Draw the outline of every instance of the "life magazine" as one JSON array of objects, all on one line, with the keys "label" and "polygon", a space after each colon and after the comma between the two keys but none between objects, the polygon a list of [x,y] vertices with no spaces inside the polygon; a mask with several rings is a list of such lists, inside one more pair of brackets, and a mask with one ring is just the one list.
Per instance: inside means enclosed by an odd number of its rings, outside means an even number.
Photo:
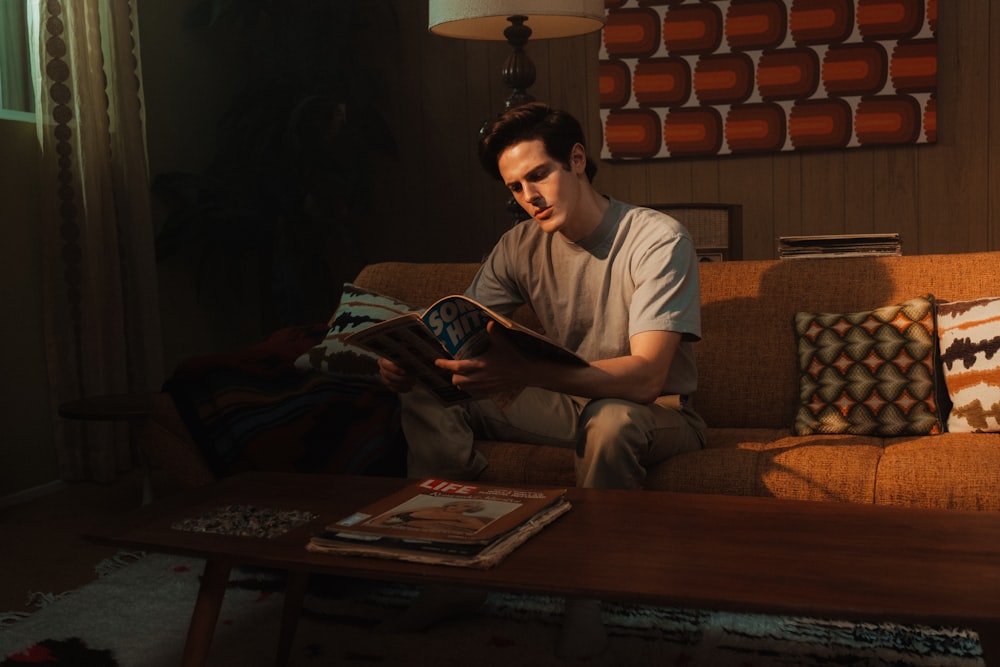
[{"label": "life magazine", "polygon": [[306,549],[314,552],[369,556],[428,563],[483,568],[492,567],[512,551],[570,509],[564,489],[545,489],[506,487],[428,478],[411,485],[332,524],[310,539]]}]

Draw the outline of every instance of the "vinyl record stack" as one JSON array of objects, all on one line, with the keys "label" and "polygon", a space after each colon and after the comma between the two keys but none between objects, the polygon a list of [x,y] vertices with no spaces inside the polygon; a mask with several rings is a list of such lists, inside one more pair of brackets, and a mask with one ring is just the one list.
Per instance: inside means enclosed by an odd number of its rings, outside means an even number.
[{"label": "vinyl record stack", "polygon": [[778,259],[823,258],[863,256],[901,256],[901,239],[899,233],[874,233],[864,234],[793,236],[778,237]]}]

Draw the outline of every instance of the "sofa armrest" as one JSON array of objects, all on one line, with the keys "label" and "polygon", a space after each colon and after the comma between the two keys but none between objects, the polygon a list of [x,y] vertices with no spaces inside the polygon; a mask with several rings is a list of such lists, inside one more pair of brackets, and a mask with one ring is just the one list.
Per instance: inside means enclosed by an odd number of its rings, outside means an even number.
[{"label": "sofa armrest", "polygon": [[212,482],[216,479],[207,461],[198,448],[177,410],[173,400],[168,393],[160,392],[154,396],[150,418],[145,421],[139,436],[139,445],[151,466],[164,470],[173,480],[185,486],[195,487],[205,485]]}]

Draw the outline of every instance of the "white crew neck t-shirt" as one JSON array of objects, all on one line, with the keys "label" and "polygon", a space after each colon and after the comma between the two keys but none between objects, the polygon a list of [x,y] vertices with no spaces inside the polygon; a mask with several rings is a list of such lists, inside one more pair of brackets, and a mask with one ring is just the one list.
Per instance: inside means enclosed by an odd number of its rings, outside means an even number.
[{"label": "white crew neck t-shirt", "polygon": [[522,304],[529,304],[537,315],[546,335],[591,362],[630,354],[629,337],[651,329],[681,333],[682,339],[661,394],[693,394],[698,382],[692,346],[701,336],[700,301],[697,256],[688,231],[674,218],[654,210],[629,205],[609,198],[610,204],[597,230],[579,242],[571,242],[558,233],[546,234],[532,218],[518,224],[503,235],[478,272],[465,294],[506,315]]}]

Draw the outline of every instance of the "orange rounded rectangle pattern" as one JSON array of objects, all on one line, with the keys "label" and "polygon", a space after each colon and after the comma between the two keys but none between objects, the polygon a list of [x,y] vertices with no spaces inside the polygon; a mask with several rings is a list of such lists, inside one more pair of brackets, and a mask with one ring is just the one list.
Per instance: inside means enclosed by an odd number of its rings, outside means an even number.
[{"label": "orange rounded rectangle pattern", "polygon": [[725,138],[730,150],[734,153],[756,151],[780,151],[786,140],[786,118],[783,108],[776,104],[766,103],[731,107],[725,122]]},{"label": "orange rounded rectangle pattern", "polygon": [[689,63],[683,58],[666,58],[636,63],[633,86],[637,103],[645,105],[672,106],[686,104],[691,95],[692,87],[692,78]]},{"label": "orange rounded rectangle pattern", "polygon": [[812,97],[819,85],[820,64],[816,52],[811,49],[802,48],[777,51],[762,54],[758,62],[757,71],[757,89],[764,100],[786,99],[798,99]]},{"label": "orange rounded rectangle pattern", "polygon": [[858,0],[856,19],[859,31],[865,39],[905,39],[915,36],[920,30],[923,24],[924,0]]},{"label": "orange rounded rectangle pattern", "polygon": [[664,122],[663,139],[671,155],[675,156],[719,153],[723,140],[723,127],[721,115],[715,108],[702,107],[690,109],[672,109]]},{"label": "orange rounded rectangle pattern", "polygon": [[790,113],[788,125],[788,136],[795,149],[814,148],[836,148],[846,146],[851,139],[852,127],[850,106],[844,100],[824,100],[795,103]]},{"label": "orange rounded rectangle pattern", "polygon": [[612,111],[608,115],[605,122],[604,135],[606,145],[614,158],[647,158],[656,155],[661,145],[660,124],[658,115],[654,111],[629,109]]},{"label": "orange rounded rectangle pattern", "polygon": [[835,43],[847,39],[854,28],[853,3],[849,0],[792,0],[789,16],[789,28],[796,43],[801,44]]},{"label": "orange rounded rectangle pattern", "polygon": [[786,6],[782,0],[754,0],[749,2],[739,3],[732,3],[727,11],[725,25],[726,40],[731,49],[772,49],[780,46],[787,35]]},{"label": "orange rounded rectangle pattern", "polygon": [[898,93],[931,92],[937,89],[937,53],[936,42],[932,40],[918,40],[910,42],[900,42],[893,50],[890,62],[889,71],[893,86]]},{"label": "orange rounded rectangle pattern", "polygon": [[666,49],[672,54],[683,53],[703,53],[716,51],[722,43],[724,35],[724,18],[719,8],[713,4],[708,3],[700,6],[683,6],[670,8],[665,14],[663,22],[663,42]]},{"label": "orange rounded rectangle pattern", "polygon": [[927,141],[932,143],[937,141],[936,106],[936,98],[932,95],[925,104],[923,120],[925,137]]},{"label": "orange rounded rectangle pattern", "polygon": [[827,93],[831,95],[871,95],[880,92],[888,79],[888,57],[883,46],[876,43],[842,45],[829,48],[825,54],[822,69],[822,82]]},{"label": "orange rounded rectangle pattern", "polygon": [[626,8],[607,15],[607,21],[603,31],[604,47],[610,57],[630,58],[652,56],[660,47],[660,17],[654,10],[647,8]]},{"label": "orange rounded rectangle pattern", "polygon": [[600,103],[603,108],[612,108],[624,106],[628,101],[631,95],[631,73],[626,64],[620,61],[612,61],[604,60],[599,63],[599,93]]},{"label": "orange rounded rectangle pattern", "polygon": [[740,53],[707,56],[700,58],[695,68],[694,79],[694,91],[697,98],[702,104],[737,104],[746,101],[753,94],[755,76],[754,63],[748,55]]},{"label": "orange rounded rectangle pattern", "polygon": [[910,96],[887,96],[883,97],[863,99],[857,106],[855,114],[855,133],[860,144],[865,145],[911,143],[919,137],[922,119],[919,104]]},{"label": "orange rounded rectangle pattern", "polygon": [[[649,120],[639,123],[634,119],[609,129],[619,131],[619,146],[642,158],[817,149],[834,149],[873,143],[898,144],[936,142],[937,38],[937,0],[605,0],[609,18],[624,12],[630,21],[609,26],[623,30],[614,42],[636,54],[621,63],[619,56],[609,55],[607,60],[623,68],[617,71],[601,62],[600,89],[602,109],[651,111],[659,120],[660,147],[640,145],[650,136]],[[649,12],[656,13],[657,45],[648,38],[654,22]],[[912,99],[909,105],[887,102],[895,96]]]}]

